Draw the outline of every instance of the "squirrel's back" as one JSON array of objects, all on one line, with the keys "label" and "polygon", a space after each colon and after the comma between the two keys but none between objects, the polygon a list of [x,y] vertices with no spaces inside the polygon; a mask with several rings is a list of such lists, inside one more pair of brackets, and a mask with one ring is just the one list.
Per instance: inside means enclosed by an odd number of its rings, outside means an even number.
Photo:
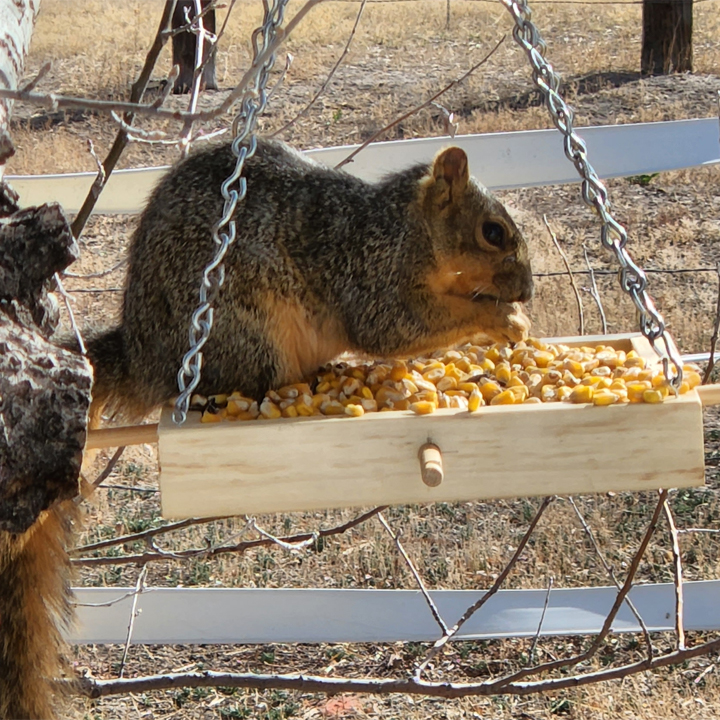
[{"label": "squirrel's back", "polygon": [[[445,266],[450,262],[484,263],[488,270],[472,292],[484,297],[496,271],[488,248],[471,248],[478,219],[484,212],[499,216],[508,241],[507,255],[513,257],[514,289],[496,290],[491,296],[511,301],[529,298],[531,282],[524,241],[500,204],[467,177],[467,165],[458,169],[457,147],[437,174],[439,164],[415,166],[372,184],[309,160],[281,143],[260,140],[255,155],[244,163],[247,193],[234,212],[237,238],[225,254],[225,284],[214,299],[214,328],[205,347],[200,393],[237,389],[257,398],[273,386],[296,380],[348,349],[373,354],[401,354],[442,341],[435,326],[477,325],[476,332],[484,330],[477,318],[454,319],[454,309],[437,303],[435,295],[453,295],[453,291],[429,289],[431,273],[463,273]],[[141,415],[176,394],[177,371],[188,346],[190,315],[198,305],[200,277],[216,251],[211,232],[224,211],[219,185],[234,171],[235,159],[228,143],[191,154],[170,172],[153,192],[130,245],[128,276],[121,325],[90,342],[89,350],[96,372],[95,396],[102,402],[115,399],[131,414]]]}]

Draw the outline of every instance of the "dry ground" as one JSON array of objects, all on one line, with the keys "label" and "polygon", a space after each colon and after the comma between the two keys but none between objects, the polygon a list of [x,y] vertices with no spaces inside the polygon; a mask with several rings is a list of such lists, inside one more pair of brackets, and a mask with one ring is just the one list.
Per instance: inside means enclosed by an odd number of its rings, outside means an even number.
[{"label": "dry ground", "polygon": [[[681,667],[594,687],[535,697],[442,701],[407,698],[354,698],[330,705],[320,696],[280,693],[179,691],[74,703],[78,718],[284,718],[288,717],[477,718],[716,718],[720,707],[717,672],[699,675],[718,659],[704,657]],[[318,104],[282,137],[301,147],[358,142],[467,70],[511,27],[505,11],[494,3],[452,1],[450,28],[445,28],[445,3],[436,1],[369,4],[347,60]],[[695,6],[695,75],[639,79],[640,6],[538,4],[535,16],[547,39],[549,57],[566,78],[580,125],[715,116],[720,50],[716,2]],[[44,0],[27,68],[30,76],[49,58],[55,63],[40,89],[105,98],[122,98],[138,71],[160,15],[161,0]],[[213,561],[153,564],[148,583],[161,585],[271,587],[412,587],[412,581],[378,522],[374,521],[300,554],[271,548]],[[720,231],[717,167],[609,182],[614,208],[630,231],[632,252],[641,265],[661,269],[714,268]],[[394,508],[389,514],[430,588],[487,587],[508,559],[538,500]],[[198,668],[402,676],[423,649],[415,645],[320,647],[132,647],[127,674]],[[548,118],[534,95],[524,57],[507,41],[489,63],[441,100],[459,118],[461,133],[548,127]],[[615,268],[600,246],[594,217],[580,203],[577,187],[523,190],[503,193],[530,241],[537,273],[563,269],[541,220],[545,213],[576,268],[584,268],[583,243],[595,268]],[[94,169],[85,141],[91,137],[101,157],[112,141],[114,129],[106,119],[86,113],[55,119],[18,105],[13,133],[18,149],[8,173],[43,173]],[[260,128],[268,135],[303,108],[341,52],[359,6],[334,1],[315,10],[287,46],[295,59]],[[543,587],[551,575],[557,587],[608,583],[567,501],[552,505],[524,557],[507,582],[507,587]],[[148,447],[130,450],[88,506],[83,543],[160,524],[155,452]],[[684,351],[706,348],[713,320],[717,278],[713,272],[651,276],[651,289]],[[647,494],[622,495],[586,498],[580,503],[611,562],[620,569],[632,555],[654,499]],[[720,515],[717,417],[707,414],[707,488],[674,494],[672,503],[681,527],[717,528]],[[454,645],[440,670],[458,679],[487,678],[522,661],[526,640]],[[538,335],[574,334],[578,329],[575,303],[566,278],[541,278],[530,310]],[[82,257],[73,272],[86,273],[108,268],[124,255],[132,219],[93,218],[81,240]],[[108,324],[116,312],[123,269],[103,278],[68,281],[78,314],[94,325]],[[259,2],[240,2],[221,47],[219,78],[222,89],[229,87],[248,62],[248,34],[259,20]],[[720,549],[714,536],[693,534],[681,538],[688,579],[719,577]],[[611,331],[633,330],[636,319],[614,276],[597,278]],[[76,670],[110,678],[117,673],[122,647],[74,647],[72,657]],[[331,526],[353,515],[349,511],[261,518],[261,525],[276,533]],[[236,533],[241,523],[226,520],[162,540],[167,549],[218,543]],[[640,568],[640,580],[668,581],[672,576],[664,527]],[[442,113],[434,110],[420,113],[394,129],[388,138],[443,135]],[[139,568],[120,565],[80,572],[80,581],[92,585],[135,584]],[[173,151],[135,144],[124,156],[121,166],[151,165],[173,160]],[[638,656],[637,639],[614,638],[593,666]],[[586,641],[570,637],[540,642],[540,659],[567,654]],[[599,315],[584,292],[589,332],[599,332]],[[158,80],[170,69],[167,52],[156,73]]]}]

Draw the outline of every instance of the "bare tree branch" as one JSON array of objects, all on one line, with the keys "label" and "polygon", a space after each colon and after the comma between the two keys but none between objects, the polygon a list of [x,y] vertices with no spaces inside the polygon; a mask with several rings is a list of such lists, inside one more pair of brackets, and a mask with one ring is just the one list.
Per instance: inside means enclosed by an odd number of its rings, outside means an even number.
[{"label": "bare tree branch", "polygon": [[514,553],[490,589],[485,592],[473,605],[469,607],[453,627],[449,629],[444,637],[438,640],[428,652],[422,662],[415,671],[415,678],[419,680],[429,664],[448,642],[470,618],[476,612],[496,593],[517,562],[544,512],[555,496],[549,496],[544,499]]},{"label": "bare tree branch", "polygon": [[678,533],[670,507],[666,497],[663,506],[672,542],[672,547],[676,604],[675,621],[677,641],[677,650],[681,651],[685,649],[685,638],[683,616],[683,609],[684,605],[683,596],[683,580],[682,559],[680,550]]},{"label": "bare tree branch", "polygon": [[[597,555],[606,571],[618,590],[621,590],[621,585],[613,569],[608,562],[601,550],[599,546],[592,530],[577,506],[572,495],[568,499],[574,510]],[[625,601],[637,620],[642,630],[649,657],[654,656],[654,651],[651,638],[647,627],[642,617],[629,596],[627,596]]]},{"label": "bare tree branch", "polygon": [[[497,688],[505,688],[526,677],[566,667],[570,667],[586,661],[593,657],[611,630],[612,624],[632,585],[634,577],[657,525],[663,506],[668,494],[668,490],[661,490],[658,502],[648,527],[637,551],[629,567],[625,582],[616,597],[613,605],[605,620],[600,632],[586,651],[573,657],[562,659],[519,671],[493,682]],[[649,658],[644,662],[653,662],[653,658]]]},{"label": "bare tree branch", "polygon": [[126,640],[119,670],[119,678],[123,678],[125,666],[133,631],[135,619],[137,615],[137,603],[140,595],[143,591],[145,587],[145,581],[149,567],[145,564],[140,571],[133,596]]},{"label": "bare tree branch", "polygon": [[[223,545],[212,548],[196,548],[170,553],[155,551],[117,557],[105,557],[93,558],[85,557],[75,558],[71,561],[73,565],[86,567],[122,564],[145,564],[152,561],[167,560],[185,561],[191,559],[214,557],[222,554],[235,553],[243,553],[254,548],[272,545],[276,541],[266,538],[262,538],[230,545]],[[381,506],[368,511],[345,523],[328,529],[320,530],[315,533],[304,533],[280,538],[284,543],[298,543],[311,539],[315,536],[322,538],[344,533],[369,519],[384,510],[388,506]]]},{"label": "bare tree branch", "polygon": [[586,263],[590,277],[591,283],[590,293],[598,308],[601,320],[603,334],[607,334],[607,324],[606,317],[596,282],[595,273],[591,265],[587,249],[584,243],[583,246],[583,250]]},{"label": "bare tree branch", "polygon": [[543,607],[537,630],[532,642],[530,650],[528,654],[528,664],[532,664],[538,641],[540,636],[546,613],[554,580],[552,576],[549,576],[547,590]]},{"label": "bare tree branch", "polygon": [[575,295],[578,309],[579,321],[579,335],[581,336],[585,334],[583,305],[579,289],[575,280],[568,258],[566,254],[560,245],[556,235],[551,229],[546,215],[543,213],[543,220],[557,250],[561,257],[566,268],[570,283]]},{"label": "bare tree branch", "polygon": [[335,166],[338,169],[351,162],[353,158],[369,145],[374,142],[386,132],[390,129],[434,102],[439,97],[462,82],[480,67],[486,63],[499,48],[505,40],[507,36],[503,36],[491,50],[486,54],[484,58],[474,65],[464,74],[451,82],[446,86],[423,103],[410,110],[378,131]]},{"label": "bare tree branch", "polygon": [[285,131],[306,115],[315,103],[324,92],[347,55],[366,5],[367,0],[362,0],[356,19],[343,51],[323,83],[312,99],[298,114],[279,129],[274,132],[270,137],[275,137]]},{"label": "bare tree branch", "polygon": [[702,383],[704,384],[708,383],[716,362],[715,357],[715,352],[718,339],[718,335],[720,331],[720,263],[717,263],[716,270],[718,277],[718,282],[717,301],[714,325],[710,345],[710,358],[703,377]]},{"label": "bare tree branch", "polygon": [[389,524],[382,513],[378,513],[377,517],[381,523],[393,540],[398,551],[404,559],[410,570],[436,622],[444,635],[448,635],[448,628],[441,615],[436,605],[432,599],[417,569],[402,544],[399,537],[394,531]]},{"label": "bare tree branch", "polygon": [[[182,688],[209,687],[226,687],[265,690],[270,689],[285,689],[308,693],[325,693],[329,694],[350,693],[381,694],[399,693],[448,698],[458,698],[499,694],[495,682],[471,683],[429,682],[413,678],[396,679],[376,678],[357,679],[321,677],[308,675],[276,675],[204,671],[200,672],[167,674],[119,680],[100,680],[86,677],[78,679],[71,684],[82,695],[94,699],[113,695]],[[579,687],[590,684],[627,677],[648,670],[683,663],[691,659],[720,650],[720,637],[691,648],[600,671],[546,680],[512,684],[502,687],[502,694],[521,695]]]}]

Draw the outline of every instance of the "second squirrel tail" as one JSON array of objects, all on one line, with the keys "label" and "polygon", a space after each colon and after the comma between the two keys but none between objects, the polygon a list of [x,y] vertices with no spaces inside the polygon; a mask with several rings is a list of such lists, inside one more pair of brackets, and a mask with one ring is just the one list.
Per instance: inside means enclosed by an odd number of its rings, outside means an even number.
[{"label": "second squirrel tail", "polygon": [[0,532],[0,719],[46,720],[55,716],[54,700],[59,695],[56,680],[62,668],[62,627],[68,625],[72,617],[70,586],[70,564],[66,549],[72,535],[77,510],[74,502],[66,501],[43,513],[25,533]]}]

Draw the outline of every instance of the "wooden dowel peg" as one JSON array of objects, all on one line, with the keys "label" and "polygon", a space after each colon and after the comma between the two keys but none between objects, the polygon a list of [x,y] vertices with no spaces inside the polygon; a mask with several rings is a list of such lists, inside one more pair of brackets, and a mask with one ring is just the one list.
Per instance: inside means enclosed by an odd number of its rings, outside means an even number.
[{"label": "wooden dowel peg", "polygon": [[441,449],[436,445],[431,443],[427,443],[420,447],[419,455],[422,481],[429,487],[438,487],[442,482],[444,476]]},{"label": "wooden dowel peg", "polygon": [[91,430],[88,433],[85,450],[113,447],[118,447],[158,442],[158,423]]}]

